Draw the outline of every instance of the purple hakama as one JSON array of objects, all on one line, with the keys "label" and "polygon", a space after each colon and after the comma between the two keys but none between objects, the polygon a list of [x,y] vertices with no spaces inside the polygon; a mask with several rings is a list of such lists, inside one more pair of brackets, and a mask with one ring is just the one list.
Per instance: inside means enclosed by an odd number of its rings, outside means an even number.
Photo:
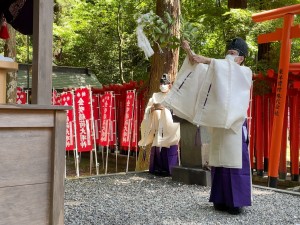
[{"label": "purple hakama", "polygon": [[[251,183],[250,164],[248,148],[248,142],[247,134],[244,134],[244,130],[243,128],[242,143],[242,169],[235,169],[220,167],[212,167],[211,172],[211,178],[212,182],[210,198],[209,201],[218,204],[223,204],[229,207],[236,207],[251,206]],[[246,127],[246,121],[243,126]]]},{"label": "purple hakama", "polygon": [[152,146],[150,155],[150,159],[149,172],[155,174],[164,174],[171,175],[172,171],[172,167],[177,166],[178,164],[178,145],[173,145],[169,147],[171,148],[162,147]]}]

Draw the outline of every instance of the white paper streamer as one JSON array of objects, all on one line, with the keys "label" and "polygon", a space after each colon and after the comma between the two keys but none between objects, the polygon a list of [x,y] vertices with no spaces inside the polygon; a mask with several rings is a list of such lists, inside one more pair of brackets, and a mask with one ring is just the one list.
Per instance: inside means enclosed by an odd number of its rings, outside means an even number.
[{"label": "white paper streamer", "polygon": [[144,52],[146,59],[147,59],[153,55],[154,53],[154,52],[149,42],[149,41],[143,31],[143,26],[139,24],[136,30],[137,35],[138,47],[141,48]]}]

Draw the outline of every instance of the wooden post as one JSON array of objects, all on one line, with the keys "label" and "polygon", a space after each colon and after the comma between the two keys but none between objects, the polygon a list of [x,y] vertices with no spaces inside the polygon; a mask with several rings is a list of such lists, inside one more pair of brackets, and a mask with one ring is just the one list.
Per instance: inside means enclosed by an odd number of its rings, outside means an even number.
[{"label": "wooden post", "polygon": [[51,105],[51,99],[52,77],[52,56],[53,22],[53,7],[54,5],[53,0],[35,0],[33,5],[34,9],[33,22],[33,48],[32,83],[32,104],[45,105]]},{"label": "wooden post", "polygon": [[64,224],[64,199],[62,198],[64,191],[64,173],[62,173],[65,167],[65,151],[61,151],[65,149],[66,124],[66,113],[63,111],[55,111],[54,114],[55,121],[53,134],[52,139],[52,150],[53,148],[52,157],[53,161],[52,162],[52,181],[50,201],[50,211],[49,220],[50,224],[58,224],[56,225]]},{"label": "wooden post", "polygon": [[281,146],[281,150],[279,166],[279,178],[284,180],[286,179],[287,171],[286,153],[287,143],[287,135],[288,117],[288,109],[287,104],[285,108],[285,113],[283,125],[282,137]]},{"label": "wooden post", "polygon": [[294,14],[286,14],[284,17],[284,21],[283,28],[281,44],[280,59],[278,73],[277,85],[276,94],[275,105],[274,118],[272,130],[270,153],[269,171],[268,176],[269,176],[268,183],[268,187],[277,187],[277,180],[278,174],[281,145],[281,138],[283,127],[283,123],[284,117],[287,92],[288,74],[289,70],[291,47],[291,42],[290,35],[291,29],[294,19]]}]

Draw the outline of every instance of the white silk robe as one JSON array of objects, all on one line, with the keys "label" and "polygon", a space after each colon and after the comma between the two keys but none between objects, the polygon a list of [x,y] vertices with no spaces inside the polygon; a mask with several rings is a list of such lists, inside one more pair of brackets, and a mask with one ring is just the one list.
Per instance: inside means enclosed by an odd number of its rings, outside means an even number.
[{"label": "white silk robe", "polygon": [[145,111],[144,118],[141,125],[141,139],[138,144],[140,146],[145,146],[152,143],[152,146],[162,147],[166,147],[168,148],[173,145],[178,145],[180,138],[180,123],[174,123],[173,120],[172,115],[169,109],[165,108],[162,110],[155,110],[151,113],[151,108],[153,104],[160,103],[162,102],[166,95],[166,93],[159,92],[153,94],[152,98],[150,98]]},{"label": "white silk robe", "polygon": [[210,65],[202,64],[190,64],[187,57],[180,70],[176,81],[162,103],[166,106],[173,109],[174,114],[196,125],[204,126],[208,127],[211,132],[211,139],[209,155],[209,164],[212,166],[219,166],[231,168],[242,168],[242,125],[247,115],[247,110],[249,105],[250,91],[252,83],[252,72],[249,67],[241,66],[236,63],[226,59],[212,59]]}]

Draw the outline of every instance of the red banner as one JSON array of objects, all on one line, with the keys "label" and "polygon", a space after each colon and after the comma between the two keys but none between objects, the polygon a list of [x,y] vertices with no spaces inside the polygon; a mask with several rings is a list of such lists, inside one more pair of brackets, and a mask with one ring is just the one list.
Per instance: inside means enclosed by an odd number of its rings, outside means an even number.
[{"label": "red banner", "polygon": [[95,135],[96,143],[99,143],[100,137],[100,123],[101,125],[100,116],[100,95],[98,94],[92,96],[93,108],[94,123]]},{"label": "red banner", "polygon": [[17,96],[16,103],[19,104],[27,104],[27,92],[23,91],[23,89],[19,87],[17,89]]},{"label": "red banner", "polygon": [[112,115],[112,93],[110,92],[108,92],[101,96],[101,101],[100,105],[101,111],[101,122],[100,139],[99,144],[103,146],[105,146],[109,145],[112,131],[112,125],[111,121]]},{"label": "red banner", "polygon": [[111,127],[111,130],[109,140],[109,145],[115,145],[116,143],[116,98],[114,96],[114,92],[110,92],[112,93],[112,100],[111,117],[110,123]]},{"label": "red banner", "polygon": [[80,88],[75,90],[75,107],[74,105],[75,110],[76,126],[77,144],[77,148],[78,152],[89,151],[93,150],[94,144],[93,146],[92,131],[92,121],[91,114],[92,116],[91,107],[91,101],[90,94],[91,90],[88,88]]},{"label": "red banner", "polygon": [[[67,110],[67,114],[66,131],[66,151],[73,150],[75,149],[75,144],[74,139],[75,141],[74,123],[74,118],[73,109],[69,110]],[[71,92],[63,92],[61,95],[61,105],[66,106],[73,106],[73,93]]]},{"label": "red banner", "polygon": [[138,108],[138,100],[136,96],[135,97],[134,104],[133,121],[133,125],[132,140],[131,144],[132,148],[133,149],[137,150],[137,146],[138,142],[137,137],[138,139],[137,135],[138,129],[138,114],[137,116]]},{"label": "red banner", "polygon": [[128,147],[131,143],[133,123],[133,114],[135,98],[135,92],[131,91],[127,91],[126,94],[125,114],[124,121],[124,125],[123,127],[120,145],[124,147],[124,146]]},{"label": "red banner", "polygon": [[51,101],[52,105],[61,105],[61,103],[60,94],[55,90],[53,90],[52,93],[52,97]]}]

